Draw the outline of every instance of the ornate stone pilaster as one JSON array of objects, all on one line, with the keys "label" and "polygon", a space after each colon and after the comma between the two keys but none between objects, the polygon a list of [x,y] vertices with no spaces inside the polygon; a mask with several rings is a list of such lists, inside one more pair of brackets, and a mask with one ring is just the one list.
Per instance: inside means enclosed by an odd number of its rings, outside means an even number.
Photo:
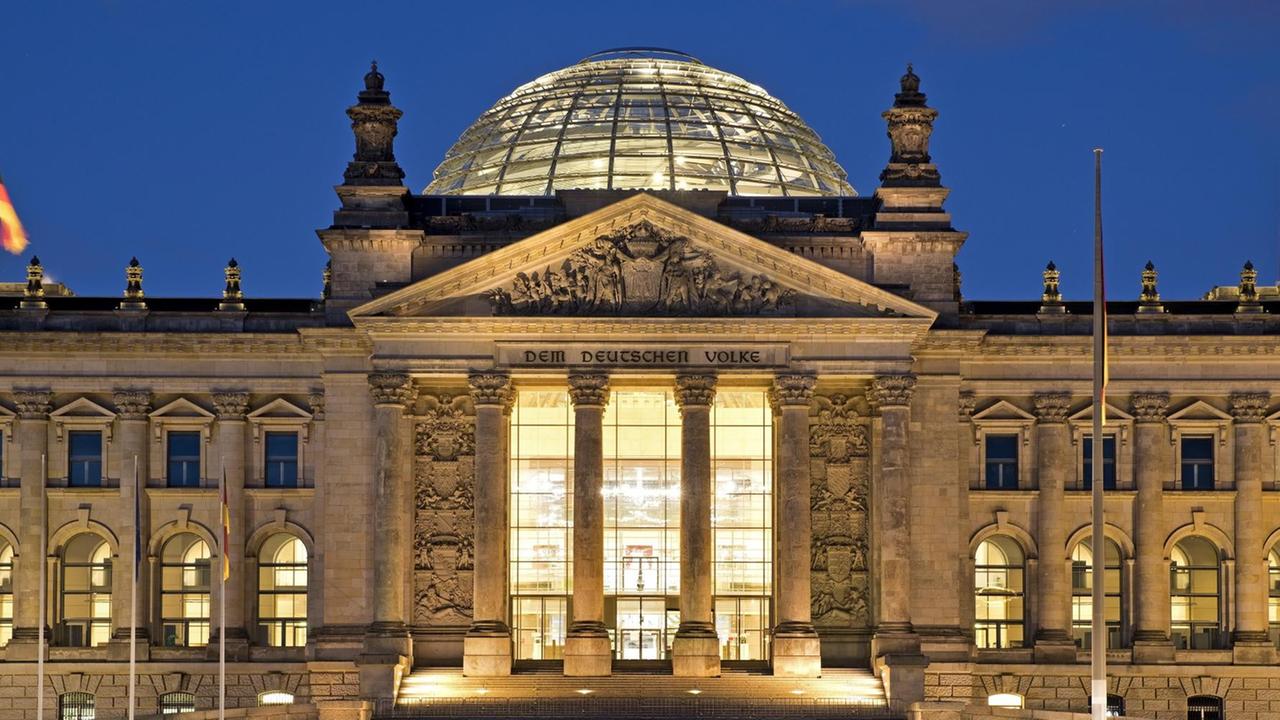
[{"label": "ornate stone pilaster", "polygon": [[41,576],[40,557],[42,518],[47,517],[46,485],[47,481],[46,458],[48,451],[48,415],[52,408],[52,392],[46,389],[18,389],[13,394],[19,420],[16,427],[17,440],[21,447],[18,466],[20,474],[19,503],[22,521],[17,524],[21,554],[15,560],[13,591],[13,634],[6,651],[8,660],[36,661],[40,637],[48,637],[49,619],[46,615],[44,628],[40,624],[38,590]]},{"label": "ornate stone pilaster", "polygon": [[815,677],[821,673],[820,649],[816,631],[812,623],[811,590],[811,549],[812,537],[809,444],[809,414],[817,378],[807,374],[781,374],[775,377],[770,397],[777,420],[776,496],[778,504],[777,548],[775,558],[777,583],[776,593],[777,619],[773,633],[773,671],[775,675]]},{"label": "ornate stone pilaster", "polygon": [[[216,414],[216,441],[219,454],[218,466],[214,470],[215,476],[226,483],[227,500],[231,519],[227,554],[230,561],[231,573],[224,586],[227,596],[225,629],[216,627],[217,620],[212,621],[215,629],[209,644],[207,657],[217,658],[218,633],[226,632],[228,659],[247,660],[249,640],[246,624],[244,601],[246,584],[245,541],[250,530],[246,525],[245,500],[246,466],[246,441],[247,425],[245,418],[249,408],[250,396],[246,391],[215,391],[211,394]],[[212,601],[219,602],[219,585],[214,583]]]},{"label": "ornate stone pilaster", "polygon": [[414,567],[413,627],[452,628],[470,625],[474,618],[475,503],[474,498],[475,440],[473,418],[467,411],[464,399],[447,394],[424,396],[425,404],[415,421],[414,472],[416,507],[413,545]]},{"label": "ornate stone pilaster", "polygon": [[710,416],[716,388],[716,378],[712,375],[681,375],[676,378],[675,399],[681,413],[681,424],[680,623],[673,645],[673,671],[676,676],[713,677],[720,675],[720,650],[712,613],[712,572],[713,556],[711,507],[713,494],[711,470],[711,437]]},{"label": "ornate stone pilaster", "polygon": [[1235,392],[1229,396],[1230,410],[1234,420],[1234,458],[1235,486],[1234,517],[1236,552],[1235,595],[1236,606],[1233,645],[1237,662],[1275,662],[1275,649],[1269,641],[1267,609],[1268,599],[1265,538],[1271,528],[1264,510],[1263,499],[1263,453],[1267,445],[1267,429],[1263,423],[1270,403],[1270,394],[1265,392]]},{"label": "ornate stone pilaster", "polygon": [[910,404],[916,383],[915,375],[876,376],[867,390],[868,401],[879,415],[880,431],[880,468],[873,488],[875,535],[878,545],[878,615],[872,651],[876,657],[899,653],[914,654],[919,653],[919,642],[913,632],[910,603],[911,594],[910,469],[909,427],[910,421]]},{"label": "ornate stone pilaster", "polygon": [[1172,454],[1166,417],[1170,394],[1163,392],[1133,393],[1130,399],[1131,412],[1135,419],[1134,436],[1135,480],[1137,492],[1133,508],[1133,518],[1135,530],[1135,564],[1134,601],[1135,613],[1134,648],[1135,661],[1173,660],[1173,647],[1170,641],[1171,610],[1169,600],[1169,576],[1163,553],[1166,530],[1164,524],[1163,485],[1166,477],[1173,478]]},{"label": "ornate stone pilaster", "polygon": [[1066,660],[1068,655],[1074,662],[1075,646],[1070,633],[1071,623],[1070,605],[1071,597],[1069,569],[1066,559],[1067,519],[1065,507],[1065,487],[1070,470],[1075,467],[1068,422],[1072,396],[1064,392],[1049,392],[1035,395],[1037,465],[1039,490],[1036,507],[1039,555],[1038,561],[1039,611],[1035,641],[1036,658],[1049,661]]},{"label": "ornate stone pilaster", "polygon": [[868,520],[870,480],[870,437],[866,418],[858,412],[859,398],[843,393],[815,396],[816,414],[810,420],[811,491],[810,496],[812,542],[811,557],[811,613],[814,624],[820,629],[863,630],[871,627],[871,603],[868,567],[869,554]]},{"label": "ornate stone pilaster", "polygon": [[608,376],[600,374],[575,374],[568,377],[569,394],[574,406],[575,420],[574,439],[573,618],[568,630],[564,654],[564,671],[566,676],[608,676],[611,672],[611,651],[604,620],[603,563],[604,559],[603,454],[603,412],[609,397]]},{"label": "ornate stone pilaster", "polygon": [[[135,497],[140,506],[138,517],[140,526],[139,535],[145,539],[151,537],[149,503],[145,491],[148,475],[149,444],[148,435],[148,414],[151,408],[151,394],[149,390],[121,389],[113,392],[113,402],[117,410],[117,427],[113,444],[119,449],[121,462],[120,506],[131,518]],[[132,559],[135,553],[133,532],[119,533],[119,557],[129,559],[120,565],[120,571],[113,573],[112,613],[117,620],[108,653],[114,660],[127,660],[129,631],[128,620],[130,616]],[[147,612],[146,599],[151,596],[148,591],[147,572],[140,570],[138,577],[138,594],[137,623],[134,633],[139,659],[146,659],[149,655]],[[137,488],[133,482],[135,461],[137,465]]]},{"label": "ornate stone pilaster", "polygon": [[412,650],[407,627],[406,592],[410,584],[407,562],[411,540],[410,530],[412,501],[411,469],[412,455],[408,421],[405,416],[416,398],[412,380],[406,373],[382,372],[369,375],[370,396],[374,404],[374,465],[371,469],[374,488],[373,549],[378,561],[374,566],[373,621],[365,641],[365,655],[411,657]]},{"label": "ornate stone pilaster", "polygon": [[511,406],[512,392],[509,376],[499,373],[474,373],[469,378],[470,395],[475,409],[474,437],[475,441],[474,529],[475,547],[473,582],[473,620],[464,640],[464,676],[492,676],[509,675],[511,671],[511,636],[508,624],[508,565],[508,414]]}]

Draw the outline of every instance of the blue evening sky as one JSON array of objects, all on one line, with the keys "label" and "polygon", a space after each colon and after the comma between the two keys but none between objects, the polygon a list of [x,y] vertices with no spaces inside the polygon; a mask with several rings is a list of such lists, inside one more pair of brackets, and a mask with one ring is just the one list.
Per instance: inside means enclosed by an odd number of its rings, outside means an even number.
[{"label": "blue evening sky", "polygon": [[[796,111],[826,140],[861,194],[872,194],[889,151],[880,112],[889,105],[906,61],[914,62],[932,105],[940,110],[933,144],[956,227],[971,234],[959,258],[968,299],[1038,298],[1040,270],[1050,258],[1061,268],[1067,298],[1088,298],[1092,223],[1092,146],[1106,147],[1104,204],[1111,297],[1136,298],[1141,265],[1151,258],[1161,271],[1160,290],[1167,299],[1197,297],[1214,284],[1235,284],[1241,263],[1252,258],[1264,283],[1276,282],[1280,230],[1280,2],[1140,2],[1010,0],[815,2],[665,2],[132,2],[15,3],[7,7],[0,63],[5,98],[0,116],[0,170],[47,271],[82,295],[118,295],[124,288],[124,266],[135,253],[146,268],[145,289],[151,295],[214,296],[227,258],[238,257],[249,296],[317,297],[324,254],[313,230],[329,225],[337,182],[354,146],[345,116],[371,58],[379,59],[395,104],[404,110],[396,153],[417,193],[447,149],[472,120],[513,87],[600,49],[637,44],[677,48],[761,85]],[[0,254],[0,280],[20,280],[26,259]]]}]

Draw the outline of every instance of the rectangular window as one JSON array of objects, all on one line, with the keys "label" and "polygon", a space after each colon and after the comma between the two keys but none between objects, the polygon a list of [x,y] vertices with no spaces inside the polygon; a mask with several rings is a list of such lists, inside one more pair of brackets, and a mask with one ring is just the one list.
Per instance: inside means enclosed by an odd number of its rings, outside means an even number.
[{"label": "rectangular window", "polygon": [[[1104,436],[1102,459],[1102,470],[1104,482],[1104,490],[1113,490],[1116,486],[1116,438],[1112,436]],[[1092,453],[1093,444],[1091,437],[1086,436],[1082,440],[1083,463],[1082,468],[1082,487],[1087,490],[1091,490],[1093,478]]]},{"label": "rectangular window", "polygon": [[1214,486],[1214,437],[1191,436],[1181,438],[1181,486],[1183,490],[1212,490]]},{"label": "rectangular window", "polygon": [[68,482],[71,487],[97,487],[102,485],[102,433],[98,431],[74,431],[69,433],[69,469]]},{"label": "rectangular window", "polygon": [[266,487],[290,488],[298,487],[298,434],[290,432],[267,432],[266,437],[265,457],[266,469]]},{"label": "rectangular window", "polygon": [[985,440],[985,485],[987,489],[1018,489],[1018,435],[986,435]]},{"label": "rectangular window", "polygon": [[200,483],[200,432],[168,432],[167,437],[167,483],[169,487],[198,487]]},{"label": "rectangular window", "polygon": [[2,485],[4,480],[4,433],[0,430],[0,485]]}]

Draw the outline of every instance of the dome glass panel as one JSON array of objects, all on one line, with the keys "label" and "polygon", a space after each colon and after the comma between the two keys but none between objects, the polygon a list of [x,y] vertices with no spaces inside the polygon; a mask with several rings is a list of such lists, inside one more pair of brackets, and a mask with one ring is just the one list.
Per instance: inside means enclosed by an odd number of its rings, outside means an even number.
[{"label": "dome glass panel", "polygon": [[545,75],[514,90],[475,121],[447,153],[424,192],[433,195],[550,195],[561,189],[604,189],[721,190],[733,195],[798,196],[851,196],[856,194],[830,150],[798,116],[758,86],[681,53],[651,49],[623,49],[595,54],[572,66]]}]

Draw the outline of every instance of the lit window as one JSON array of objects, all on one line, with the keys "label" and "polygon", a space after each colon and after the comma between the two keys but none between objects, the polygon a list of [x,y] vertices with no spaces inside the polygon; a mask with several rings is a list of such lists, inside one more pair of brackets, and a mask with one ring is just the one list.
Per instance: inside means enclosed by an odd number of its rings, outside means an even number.
[{"label": "lit window", "polygon": [[292,535],[280,533],[267,538],[259,554],[258,620],[260,629],[260,641],[269,646],[282,647],[299,647],[305,645],[307,636],[308,582],[307,551],[302,542]]},{"label": "lit window", "polygon": [[71,431],[69,435],[69,469],[68,484],[73,487],[94,487],[102,485],[102,433],[98,431]]},{"label": "lit window", "polygon": [[1014,693],[998,693],[987,696],[987,706],[1010,709],[1022,709],[1024,705],[1024,699],[1022,695]]},{"label": "lit window", "polygon": [[1185,490],[1212,490],[1214,486],[1214,439],[1210,437],[1189,436],[1181,438],[1181,487]]},{"label": "lit window", "polygon": [[1171,609],[1173,641],[1178,649],[1210,649],[1223,647],[1224,635],[1221,631],[1220,608],[1220,560],[1217,548],[1205,538],[1189,537],[1177,542],[1171,553]]},{"label": "lit window", "polygon": [[[1073,634],[1076,644],[1083,649],[1090,649],[1092,645],[1092,600],[1093,582],[1091,541],[1087,539],[1077,543],[1072,553],[1072,618]],[[1108,649],[1123,647],[1121,621],[1122,611],[1121,556],[1118,546],[1108,538],[1105,543],[1104,574],[1104,607]]]},{"label": "lit window", "polygon": [[13,589],[13,562],[14,554],[13,547],[0,539],[0,647],[6,645],[12,637],[14,600]]},{"label": "lit window", "polygon": [[170,487],[198,487],[200,483],[200,432],[168,432],[167,437],[167,482]]},{"label": "lit window", "polygon": [[58,641],[61,645],[73,647],[93,647],[106,643],[111,637],[111,607],[112,573],[110,549],[106,541],[96,534],[82,533],[68,541],[62,558],[60,619],[58,626]]},{"label": "lit window", "polygon": [[1206,695],[1190,696],[1187,701],[1187,720],[1223,720],[1224,716],[1222,698]]},{"label": "lit window", "polygon": [[260,694],[258,697],[258,705],[261,706],[294,704],[294,694],[281,691],[269,691]]},{"label": "lit window", "polygon": [[1271,550],[1268,556],[1268,608],[1269,630],[1273,643],[1280,649],[1280,545]]},{"label": "lit window", "polygon": [[93,694],[81,692],[67,692],[58,697],[58,708],[59,720],[95,720],[95,698]]},{"label": "lit window", "polygon": [[[1104,490],[1113,490],[1116,486],[1116,438],[1112,436],[1104,436],[1103,445],[1102,470],[1104,482],[1103,486]],[[1087,490],[1091,490],[1093,478],[1092,455],[1093,442],[1091,437],[1087,436],[1082,439],[1082,471],[1081,486]]]},{"label": "lit window", "polygon": [[161,586],[162,644],[171,647],[197,647],[207,645],[209,637],[210,595],[210,550],[207,543],[193,534],[184,533],[175,536],[165,543],[162,553]]},{"label": "lit window", "polygon": [[195,695],[185,692],[170,692],[161,695],[159,699],[159,704],[162,715],[166,715],[195,712]]},{"label": "lit window", "polygon": [[985,435],[985,484],[987,489],[1016,489],[1018,485],[1018,435]]},{"label": "lit window", "polygon": [[979,648],[1004,648],[1019,647],[1023,645],[1025,559],[1021,548],[1013,539],[1006,536],[995,536],[980,542],[975,555],[975,642]]},{"label": "lit window", "polygon": [[298,434],[291,432],[267,432],[265,445],[266,487],[298,487]]}]

